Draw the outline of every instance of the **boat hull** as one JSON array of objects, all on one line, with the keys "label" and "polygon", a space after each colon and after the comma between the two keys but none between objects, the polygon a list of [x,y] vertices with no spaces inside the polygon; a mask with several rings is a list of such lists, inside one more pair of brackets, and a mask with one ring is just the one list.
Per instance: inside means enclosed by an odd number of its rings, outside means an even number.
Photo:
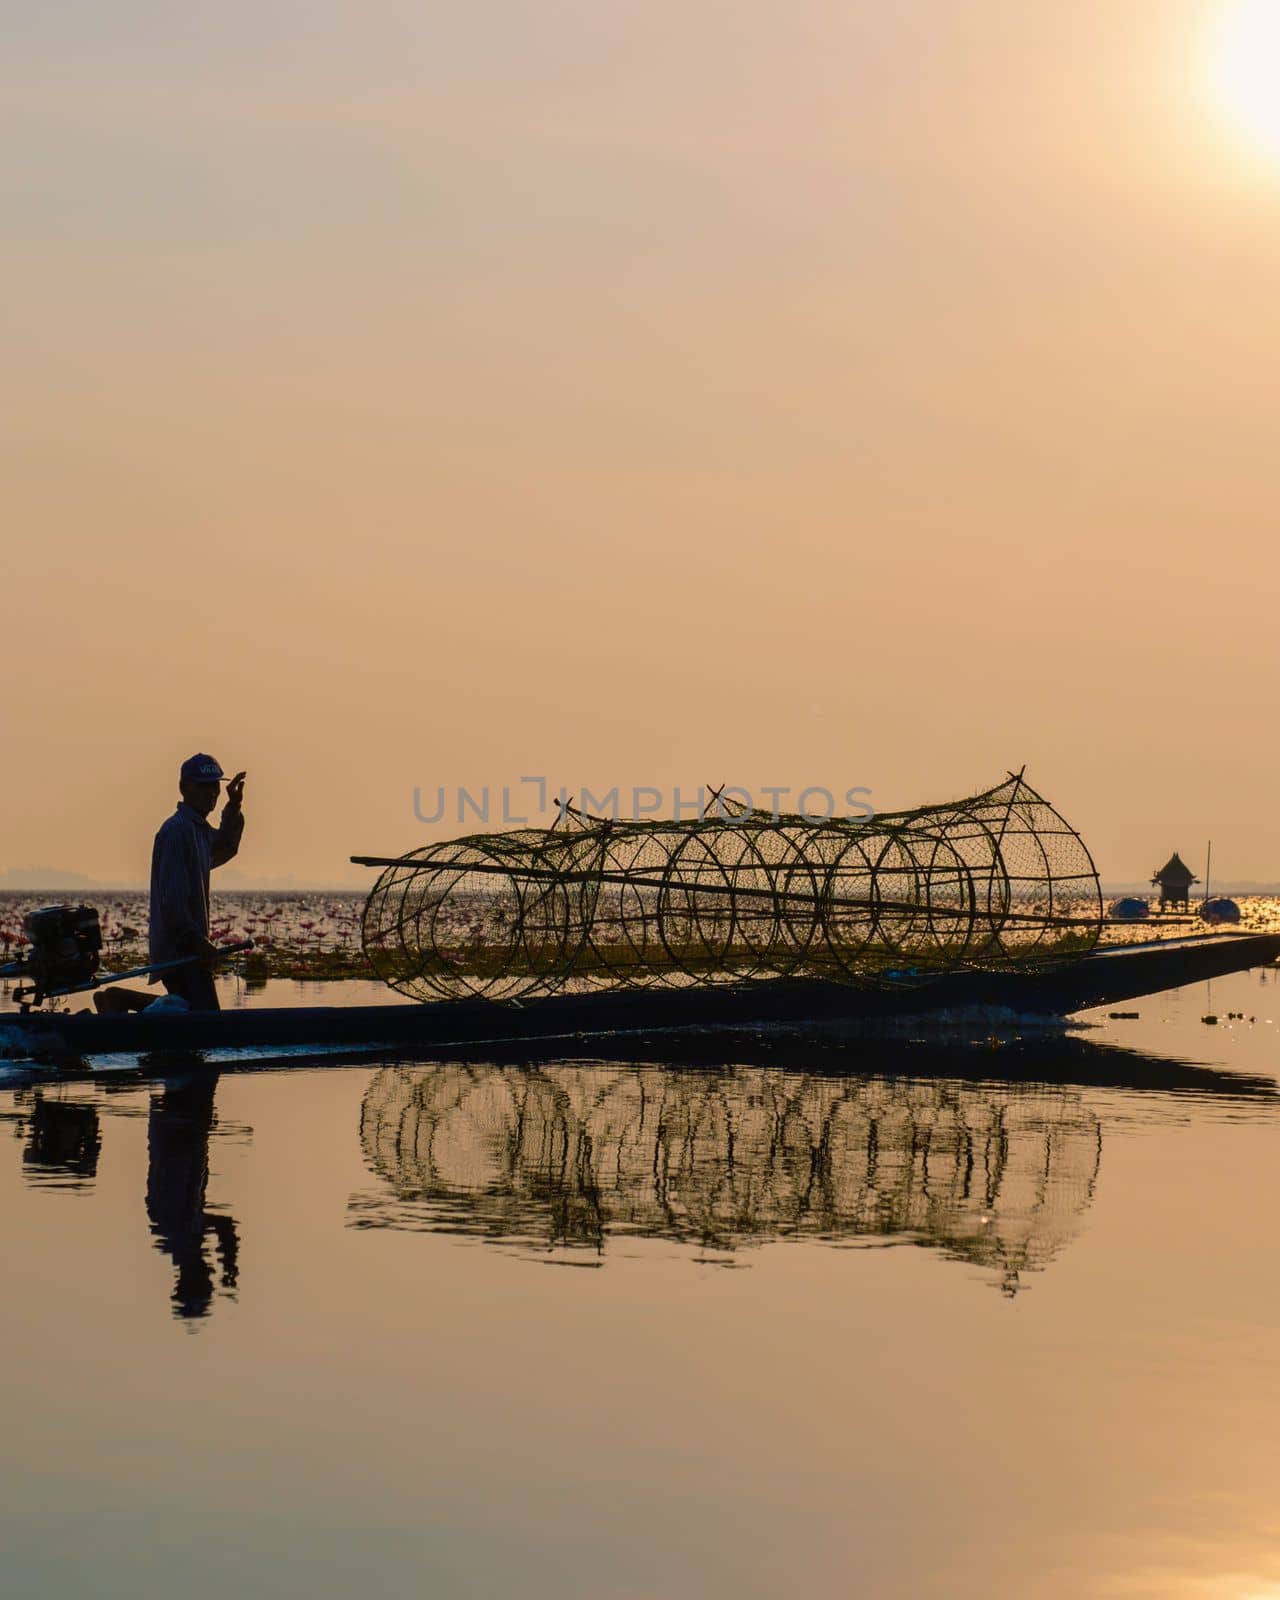
[{"label": "boat hull", "polygon": [[0,1014],[0,1039],[8,1053],[89,1055],[317,1045],[411,1047],[428,1052],[657,1031],[767,1027],[866,1030],[921,1019],[937,1022],[1001,1017],[1053,1019],[1276,961],[1280,956],[1280,935],[1222,935],[1096,952],[1069,968],[1047,974],[958,972],[918,989],[866,991],[831,983],[781,979],[733,987],[553,996],[519,1005],[476,1001],[358,1007],[245,1008],[211,1013],[139,1013],[101,1018],[92,1013]]}]

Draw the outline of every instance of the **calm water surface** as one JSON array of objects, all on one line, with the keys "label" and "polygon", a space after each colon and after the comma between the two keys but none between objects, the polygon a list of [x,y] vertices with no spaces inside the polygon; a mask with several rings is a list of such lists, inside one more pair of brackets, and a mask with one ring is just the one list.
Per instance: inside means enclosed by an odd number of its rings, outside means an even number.
[{"label": "calm water surface", "polygon": [[384,1063],[43,1084],[0,1076],[0,1334],[0,1591],[6,1596],[548,1596],[601,1600],[710,1596],[1185,1597],[1267,1600],[1280,1596],[1280,988],[1257,972],[1136,1004],[1137,1020],[1100,1020],[1065,1040],[837,1048],[741,1047],[730,1062]]}]

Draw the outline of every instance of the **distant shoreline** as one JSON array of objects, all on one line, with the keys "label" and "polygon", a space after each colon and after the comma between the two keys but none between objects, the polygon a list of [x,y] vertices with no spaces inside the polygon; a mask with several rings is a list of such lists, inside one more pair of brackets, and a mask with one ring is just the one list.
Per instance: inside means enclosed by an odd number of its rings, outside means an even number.
[{"label": "distant shoreline", "polygon": [[[23,886],[0,885],[0,896],[23,897],[48,895],[62,898],[100,895],[143,895],[149,892],[148,886],[139,884],[116,885],[92,883],[88,884],[54,884]],[[365,898],[369,890],[348,886],[297,884],[277,886],[268,884],[221,887],[215,877],[212,881],[213,892],[219,895],[340,895]]]},{"label": "distant shoreline", "polygon": [[[365,888],[321,884],[253,885],[220,886],[216,877],[212,881],[213,892],[219,896],[284,895],[314,896],[327,895],[365,898],[374,880]],[[53,884],[25,886],[0,885],[0,896],[22,897],[47,895],[64,899],[77,896],[147,894],[148,886],[140,884]],[[1280,883],[1225,883],[1211,883],[1210,888],[1213,895],[1280,897]],[[1101,889],[1104,899],[1133,895],[1149,899],[1158,898],[1158,890],[1148,884],[1102,881]],[[1193,885],[1192,900],[1203,899],[1203,890]]]}]

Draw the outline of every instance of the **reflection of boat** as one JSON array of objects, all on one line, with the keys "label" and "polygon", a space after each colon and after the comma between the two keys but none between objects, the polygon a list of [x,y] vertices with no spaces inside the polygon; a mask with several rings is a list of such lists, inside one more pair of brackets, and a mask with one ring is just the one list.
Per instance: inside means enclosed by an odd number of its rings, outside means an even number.
[{"label": "reflection of boat", "polygon": [[[597,1260],[610,1236],[641,1236],[728,1252],[783,1237],[849,1243],[884,1240],[928,1246],[996,1271],[1007,1292],[1017,1290],[1020,1272],[1043,1268],[1072,1237],[1091,1198],[1101,1152],[1101,1123],[1079,1093],[1061,1086],[843,1075],[744,1064],[712,1071],[615,1062],[530,1066],[451,1062],[435,1067],[387,1067],[374,1078],[362,1104],[361,1137],[367,1162],[382,1184],[350,1202],[353,1224],[465,1234],[574,1260]],[[1275,1091],[1242,1079],[1244,1094]]]},{"label": "reflection of boat", "polygon": [[[619,1035],[607,1040],[608,1060],[683,1068],[752,1064],[823,1077],[866,1076],[958,1080],[971,1083],[1037,1084],[1280,1100],[1274,1078],[1237,1073],[1175,1058],[1147,1055],[1121,1046],[1096,1042],[1083,1031],[1031,1029],[1021,1033],[943,1032],[921,1028],[917,1037],[846,1038],[833,1031],[717,1030]],[[492,1061],[526,1065],[538,1061],[599,1062],[604,1054],[600,1041],[586,1036],[539,1048],[517,1043],[456,1054],[455,1059]]]},{"label": "reflection of boat", "polygon": [[1067,967],[1048,972],[954,972],[934,980],[926,990],[857,990],[840,983],[784,978],[723,987],[555,995],[522,1004],[479,1000],[367,1007],[250,1008],[214,1013],[134,1014],[98,1017],[88,1013],[6,1014],[0,1021],[0,1048],[21,1054],[99,1055],[147,1051],[311,1045],[381,1045],[452,1053],[461,1047],[560,1041],[575,1035],[771,1025],[871,1030],[923,1015],[935,1018],[1062,1017],[1075,1012],[1274,962],[1280,954],[1280,935],[1224,934],[1100,950]]},{"label": "reflection of boat", "polygon": [[26,1121],[26,1144],[22,1158],[25,1175],[33,1181],[50,1181],[78,1188],[96,1177],[101,1148],[101,1131],[97,1111],[93,1106],[50,1098],[36,1091],[32,1099]]},{"label": "reflection of boat", "polygon": [[[218,1074],[202,1072],[161,1079],[150,1101],[147,1133],[146,1212],[155,1246],[172,1260],[176,1274],[171,1304],[175,1316],[191,1320],[207,1316],[217,1293],[233,1294],[237,1280],[238,1228],[231,1216],[207,1202],[210,1135],[218,1125],[214,1105]],[[16,1095],[14,1111],[0,1111],[0,1122],[12,1122],[25,1143],[21,1158],[25,1178],[41,1186],[91,1188],[97,1174],[103,1140],[98,1106],[33,1087]]]}]

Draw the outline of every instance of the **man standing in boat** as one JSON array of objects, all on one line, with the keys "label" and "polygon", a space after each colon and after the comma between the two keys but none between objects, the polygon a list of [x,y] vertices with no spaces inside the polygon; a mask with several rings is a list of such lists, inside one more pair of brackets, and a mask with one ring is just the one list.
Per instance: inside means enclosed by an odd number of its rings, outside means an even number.
[{"label": "man standing in boat", "polygon": [[150,895],[150,960],[153,965],[192,956],[199,958],[158,976],[169,993],[184,998],[194,1011],[220,1009],[213,974],[219,953],[209,938],[209,872],[235,857],[245,825],[241,808],[245,772],[239,772],[227,783],[227,798],[216,830],[207,820],[218,804],[224,772],[215,759],[201,752],[184,762],[180,770],[180,804],[158,831],[153,846]]}]

